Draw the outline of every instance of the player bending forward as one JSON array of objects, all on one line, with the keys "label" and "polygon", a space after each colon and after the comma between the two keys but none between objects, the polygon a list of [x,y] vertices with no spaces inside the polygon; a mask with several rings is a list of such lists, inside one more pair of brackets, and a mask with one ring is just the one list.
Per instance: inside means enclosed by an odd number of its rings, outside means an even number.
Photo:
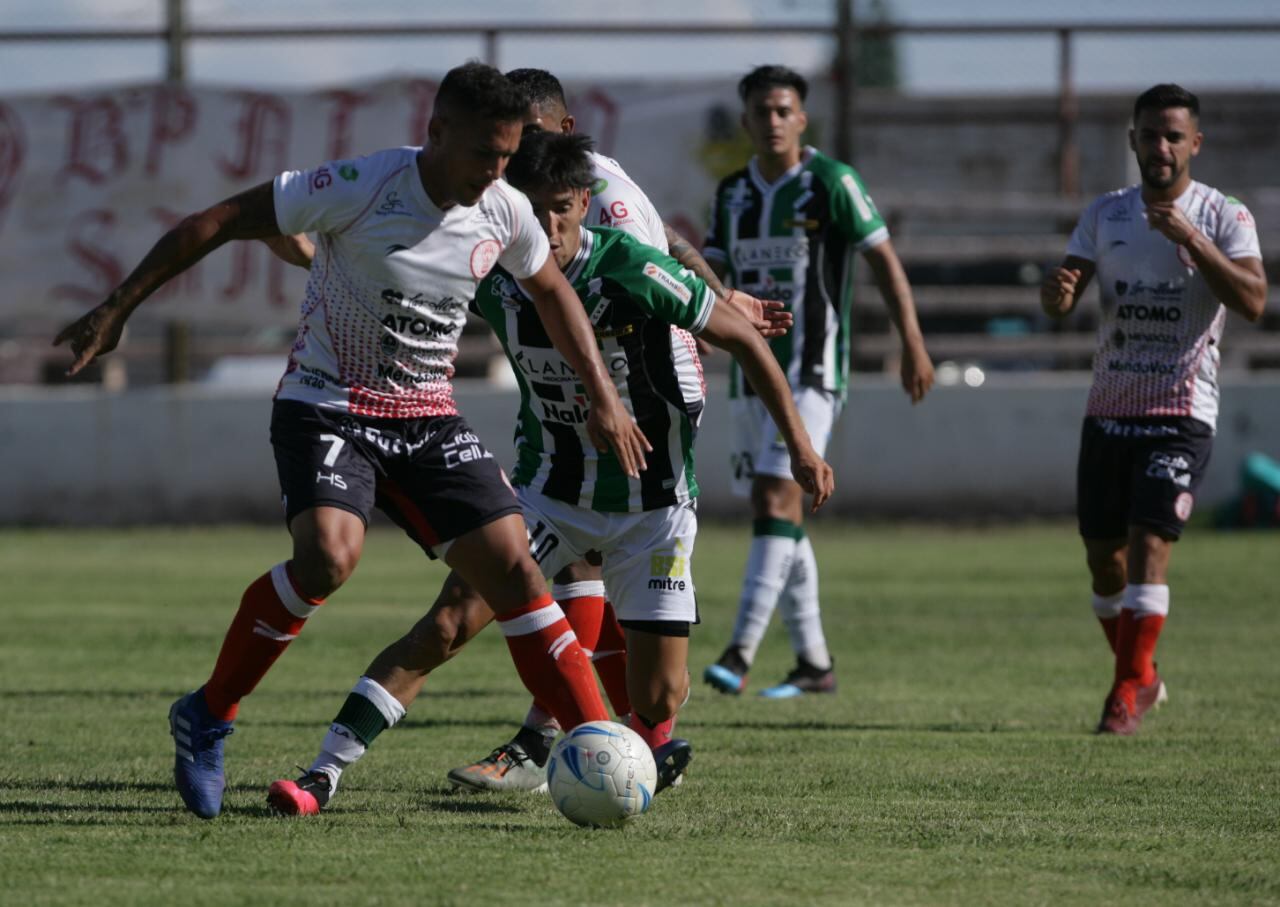
[{"label": "player bending forward", "polygon": [[432,557],[440,557],[481,592],[497,613],[521,679],[565,727],[607,717],[590,666],[532,559],[519,504],[496,463],[454,409],[450,380],[466,308],[482,278],[498,264],[528,293],[529,306],[546,317],[546,337],[580,376],[587,445],[611,448],[621,474],[639,476],[646,442],[617,395],[580,303],[550,256],[547,241],[524,196],[498,180],[520,140],[527,105],[520,90],[490,66],[469,64],[450,71],[440,85],[425,147],[393,149],[300,172],[291,172],[187,218],[165,235],[108,300],[60,333],[55,343],[69,341],[76,357],[71,372],[115,347],[131,311],[162,284],[225,242],[315,231],[321,241],[307,286],[299,331],[273,407],[271,434],[294,553],[248,586],[206,685],[174,703],[169,715],[175,744],[175,781],[187,809],[206,819],[220,813],[225,785],[222,747],[240,705],[325,599],[348,579],[360,558],[368,514],[376,502]]},{"label": "player bending forward", "polygon": [[[606,226],[624,231],[642,243],[666,252],[709,284],[719,301],[738,306],[766,338],[783,334],[791,321],[790,314],[782,311],[782,303],[765,304],[743,293],[725,289],[701,255],[663,220],[643,191],[634,183],[615,160],[591,151],[595,180],[584,222],[587,226]],[[625,682],[626,662],[625,640],[601,577],[597,552],[589,560],[569,565],[553,579],[552,592],[593,663],[610,704],[617,715],[626,716],[631,710]],[[515,735],[483,758],[451,770],[447,777],[455,786],[486,790],[537,790],[545,784],[545,766],[559,726],[546,708],[535,701]],[[573,133],[576,120],[567,108],[562,86],[552,73],[537,68],[508,71],[507,77],[525,91],[531,106],[527,126],[554,132]],[[701,409],[706,388],[700,383],[700,392],[695,398],[691,384],[684,389],[687,405]],[[696,339],[678,327],[672,331],[673,343],[684,342],[696,346]]]},{"label": "player bending forward", "polygon": [[[813,495],[813,508],[821,507],[833,491],[833,473],[811,445],[780,370],[756,329],[731,306],[718,305],[709,286],[669,257],[617,230],[583,227],[594,175],[588,138],[536,131],[525,137],[507,172],[508,181],[529,195],[557,263],[578,294],[617,387],[653,448],[642,476],[630,477],[611,453],[597,453],[584,431],[586,405],[577,371],[548,341],[551,327],[510,274],[499,266],[479,287],[475,308],[495,328],[521,388],[514,481],[528,527],[533,556],[548,577],[592,550],[601,552],[604,581],[625,632],[628,655],[626,681],[632,708],[629,723],[653,748],[660,764],[659,791],[680,776],[691,754],[686,741],[666,739],[660,727],[671,719],[688,694],[687,652],[690,626],[698,620],[690,563],[697,534],[692,446],[701,410],[700,380],[687,345],[673,338],[673,327],[683,328],[732,353],[767,404],[789,447],[795,480]],[[400,719],[423,685],[428,672],[467,641],[458,628],[483,626],[492,616],[486,603],[454,576],[425,619],[376,658],[344,703],[309,770],[299,780],[273,783],[267,799],[276,810],[289,814],[314,815],[330,801],[342,772],[364,754],[377,735]]]},{"label": "player bending forward", "polygon": [[1053,317],[1073,311],[1090,280],[1097,275],[1102,305],[1092,383],[1083,427],[1078,470],[1078,520],[1092,577],[1093,607],[1115,657],[1113,679],[1097,732],[1133,735],[1146,712],[1167,697],[1153,657],[1170,604],[1166,573],[1171,550],[1192,511],[1194,496],[1209,461],[1218,408],[1217,369],[1226,307],[1256,322],[1265,306],[1267,287],[1253,218],[1241,202],[1191,179],[1190,163],[1201,147],[1198,98],[1177,85],[1155,85],[1136,99],[1130,138],[1142,183],[1101,196],[1086,209],[1070,240],[1065,261],[1046,278],[1041,290],[1042,307]]}]

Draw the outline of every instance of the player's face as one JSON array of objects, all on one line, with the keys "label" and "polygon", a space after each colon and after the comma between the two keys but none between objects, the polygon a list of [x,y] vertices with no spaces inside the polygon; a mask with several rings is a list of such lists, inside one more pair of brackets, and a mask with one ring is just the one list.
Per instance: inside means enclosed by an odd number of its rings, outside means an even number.
[{"label": "player's face", "polygon": [[535,214],[547,235],[556,264],[563,270],[573,258],[580,246],[580,228],[590,202],[590,189],[541,189],[527,193]]},{"label": "player's face", "polygon": [[1148,108],[1141,111],[1130,134],[1130,145],[1135,154],[1143,183],[1150,188],[1162,190],[1182,186],[1189,178],[1189,160],[1199,153],[1202,137],[1195,118],[1187,108],[1177,107],[1158,110]]},{"label": "player's face", "polygon": [[747,97],[742,123],[758,155],[775,157],[788,155],[799,149],[802,135],[807,125],[807,117],[798,94],[791,88],[776,87],[765,91],[754,92]]},{"label": "player's face", "polygon": [[457,203],[468,206],[477,203],[486,189],[502,176],[510,157],[518,150],[522,127],[520,120],[500,122],[460,114],[432,118],[429,136],[442,168],[445,194]]}]

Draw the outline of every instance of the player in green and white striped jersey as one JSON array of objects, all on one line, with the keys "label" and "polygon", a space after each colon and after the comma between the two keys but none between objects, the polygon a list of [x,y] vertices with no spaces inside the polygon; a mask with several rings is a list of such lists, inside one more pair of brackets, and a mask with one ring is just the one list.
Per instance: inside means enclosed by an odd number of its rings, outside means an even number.
[{"label": "player in green and white striped jersey", "polygon": [[[579,376],[548,342],[547,329],[516,282],[499,267],[477,289],[474,307],[495,329],[522,389],[516,435],[518,462],[513,479],[530,534],[532,556],[549,578],[593,549],[601,553],[604,581],[626,635],[629,725],[651,745],[659,768],[658,791],[680,776],[692,752],[688,742],[669,738],[670,723],[688,693],[687,653],[690,628],[698,619],[690,561],[697,535],[692,447],[702,403],[701,384],[688,342],[674,335],[680,327],[730,352],[743,367],[786,441],[795,480],[820,508],[834,489],[833,473],[811,444],[784,377],[758,331],[733,305],[720,305],[706,283],[669,256],[615,229],[582,227],[595,180],[587,137],[540,131],[527,134],[507,168],[507,180],[527,195],[548,238],[553,256],[583,304],[615,386],[652,448],[640,479],[627,478],[611,449],[598,450],[582,429],[586,415]],[[448,627],[455,635],[445,641],[449,658],[493,617],[484,601],[453,576],[426,618],[376,658],[360,681],[384,692],[399,704],[398,717],[420,691]],[[345,768],[362,756],[370,740],[354,740],[335,723],[317,759],[297,787],[311,792],[317,810],[328,800]]]},{"label": "player in green and white striped jersey", "polygon": [[[703,255],[726,283],[761,299],[783,301],[795,319],[792,331],[770,341],[815,446],[823,453],[845,397],[850,363],[849,336],[855,255],[865,257],[902,340],[901,380],[913,403],[920,401],[933,383],[933,370],[917,322],[911,290],[884,223],[854,169],[803,144],[807,82],[798,73],[780,66],[761,66],[742,79],[738,88],[745,107],[742,122],[756,152],[746,166],[723,179],[717,189]],[[736,492],[751,496],[755,529],[732,640],[718,662],[707,669],[703,678],[722,692],[739,694],[775,607],[781,603],[798,664],[784,682],[761,693],[774,699],[835,690],[835,678],[820,619],[816,560],[802,526],[803,513],[800,489],[790,478],[787,453],[749,380],[735,367],[730,392],[735,434],[732,457]]]}]

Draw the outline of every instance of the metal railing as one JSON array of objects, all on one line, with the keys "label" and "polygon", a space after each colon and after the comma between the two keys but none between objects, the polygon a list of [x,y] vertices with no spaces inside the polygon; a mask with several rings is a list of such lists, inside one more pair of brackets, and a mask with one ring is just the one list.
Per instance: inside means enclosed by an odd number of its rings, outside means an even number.
[{"label": "metal railing", "polygon": [[165,79],[176,81],[185,79],[187,50],[190,42],[301,40],[397,39],[474,36],[483,41],[483,59],[498,67],[503,37],[657,37],[684,36],[729,37],[794,35],[831,38],[834,42],[834,152],[842,160],[854,159],[858,86],[854,76],[859,38],[938,36],[1054,36],[1057,40],[1059,162],[1058,191],[1067,198],[1078,196],[1080,157],[1076,134],[1079,113],[1075,80],[1074,43],[1076,36],[1116,34],[1173,35],[1280,35],[1280,19],[1180,22],[1125,21],[981,23],[957,22],[912,23],[876,22],[859,23],[855,18],[853,0],[833,0],[833,20],[827,24],[688,22],[673,24],[646,22],[627,23],[513,22],[500,24],[406,22],[389,24],[218,26],[190,26],[186,18],[186,0],[157,0],[165,6],[165,21],[161,27],[109,29],[40,29],[0,31],[0,43],[137,42],[163,41],[166,47]]}]

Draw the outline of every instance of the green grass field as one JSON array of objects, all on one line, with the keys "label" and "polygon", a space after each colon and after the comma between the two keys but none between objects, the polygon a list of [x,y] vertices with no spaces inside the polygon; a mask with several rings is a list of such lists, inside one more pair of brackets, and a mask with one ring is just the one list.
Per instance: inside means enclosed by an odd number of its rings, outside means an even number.
[{"label": "green grass field", "polygon": [[[171,787],[172,750],[165,713],[175,696],[203,682],[244,585],[287,554],[287,536],[279,529],[0,532],[0,754],[0,879],[10,904],[812,904],[1280,904],[1280,620],[1276,582],[1280,535],[1191,532],[1174,553],[1172,613],[1159,656],[1172,699],[1132,740],[1091,735],[1109,682],[1110,657],[1093,617],[1079,543],[1068,526],[851,528],[825,523],[814,530],[828,629],[842,685],[838,696],[785,702],[722,698],[698,683],[680,726],[698,750],[688,781],[624,831],[582,831],[562,819],[544,796],[455,795],[443,774],[505,740],[528,704],[498,635],[491,630],[429,681],[426,695],[345,779],[331,811],[314,821],[270,817],[263,800],[267,784],[308,762],[345,693],[374,652],[408,627],[434,595],[443,573],[396,533],[375,531],[357,576],[323,610],[245,705],[227,749],[230,787],[223,816],[207,823],[186,814]],[[744,528],[706,528],[694,562],[705,621],[692,640],[694,680],[728,638],[745,550]],[[775,623],[751,677],[756,689],[781,677],[791,663],[784,630]]]}]

